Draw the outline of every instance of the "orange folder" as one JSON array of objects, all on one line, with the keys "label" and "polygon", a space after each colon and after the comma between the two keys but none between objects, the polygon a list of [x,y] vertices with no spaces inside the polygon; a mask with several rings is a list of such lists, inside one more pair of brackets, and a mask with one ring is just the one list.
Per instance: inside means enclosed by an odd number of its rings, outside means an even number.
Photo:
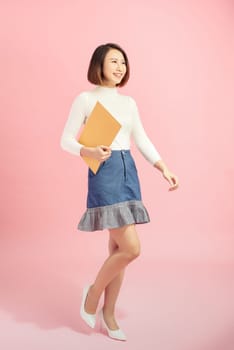
[{"label": "orange folder", "polygon": [[[109,146],[111,145],[120,128],[121,128],[121,124],[108,112],[100,102],[97,102],[92,111],[86,122],[78,140],[78,142],[88,147],[95,147],[100,145]],[[82,157],[92,171],[96,174],[101,163],[97,160],[92,158],[86,157]]]}]

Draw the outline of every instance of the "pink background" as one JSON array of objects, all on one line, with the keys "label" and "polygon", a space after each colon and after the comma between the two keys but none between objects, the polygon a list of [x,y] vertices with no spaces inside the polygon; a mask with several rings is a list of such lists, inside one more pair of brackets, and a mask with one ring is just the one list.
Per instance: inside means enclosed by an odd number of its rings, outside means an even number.
[{"label": "pink background", "polygon": [[86,167],[81,159],[65,152],[60,147],[60,138],[73,99],[80,92],[94,87],[87,82],[86,74],[90,57],[95,47],[105,42],[117,42],[127,51],[131,66],[130,82],[120,91],[136,98],[145,129],[169,168],[180,178],[180,188],[174,192],[168,192],[169,183],[132,147],[139,171],[144,202],[150,213],[152,223],[137,227],[142,244],[142,255],[129,267],[119,302],[118,316],[129,337],[128,343],[120,346],[136,350],[148,345],[148,349],[172,350],[228,350],[234,347],[234,339],[232,331],[234,306],[232,296],[234,289],[233,268],[234,260],[233,183],[234,167],[233,163],[234,61],[234,7],[230,0],[197,1],[173,0],[117,1],[105,0],[86,2],[68,0],[28,1],[7,1],[1,8],[1,165],[0,320],[0,346],[5,350],[18,348],[34,350],[41,349],[110,349],[121,345],[97,333],[89,333],[79,318],[80,295],[83,285],[93,279],[107,253],[108,232],[84,233],[77,231],[76,226],[85,209],[86,199]]}]

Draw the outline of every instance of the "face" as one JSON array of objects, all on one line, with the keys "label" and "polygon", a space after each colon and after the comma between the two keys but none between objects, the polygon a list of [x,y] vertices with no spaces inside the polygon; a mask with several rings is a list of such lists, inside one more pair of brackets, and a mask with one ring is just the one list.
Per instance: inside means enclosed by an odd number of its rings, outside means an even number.
[{"label": "face", "polygon": [[123,54],[118,50],[114,49],[110,49],[106,55],[104,61],[103,68],[104,80],[104,84],[105,86],[114,87],[121,82],[121,81],[126,73],[127,68]]}]

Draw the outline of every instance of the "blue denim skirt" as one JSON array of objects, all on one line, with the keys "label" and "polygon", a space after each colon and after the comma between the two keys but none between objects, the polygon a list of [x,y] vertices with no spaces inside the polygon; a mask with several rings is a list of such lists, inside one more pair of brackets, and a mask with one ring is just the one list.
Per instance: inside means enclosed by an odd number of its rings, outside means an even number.
[{"label": "blue denim skirt", "polygon": [[89,168],[88,173],[88,183],[87,208],[80,221],[78,224],[77,228],[82,231],[92,231],[115,228],[130,224],[134,224],[146,223],[150,221],[149,215],[145,207],[142,202],[140,186],[136,165],[132,156],[130,150],[113,150],[111,156],[101,164],[96,174],[94,174]]}]

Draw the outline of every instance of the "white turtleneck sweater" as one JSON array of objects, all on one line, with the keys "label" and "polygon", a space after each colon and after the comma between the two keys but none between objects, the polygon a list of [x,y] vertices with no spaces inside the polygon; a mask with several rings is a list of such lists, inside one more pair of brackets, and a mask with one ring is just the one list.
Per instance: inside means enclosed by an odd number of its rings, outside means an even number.
[{"label": "white turtleneck sweater", "polygon": [[148,137],[143,127],[135,100],[129,96],[123,95],[118,92],[117,87],[112,88],[110,87],[97,86],[93,90],[80,93],[74,100],[71,107],[70,112],[61,137],[60,144],[62,149],[74,155],[80,155],[80,151],[83,145],[77,142],[77,135],[81,127],[92,111],[97,101],[99,101],[112,115],[122,126],[110,147],[113,150],[130,149],[130,139],[132,137],[136,145],[145,158],[154,165],[158,160],[162,159],[160,155]]}]

